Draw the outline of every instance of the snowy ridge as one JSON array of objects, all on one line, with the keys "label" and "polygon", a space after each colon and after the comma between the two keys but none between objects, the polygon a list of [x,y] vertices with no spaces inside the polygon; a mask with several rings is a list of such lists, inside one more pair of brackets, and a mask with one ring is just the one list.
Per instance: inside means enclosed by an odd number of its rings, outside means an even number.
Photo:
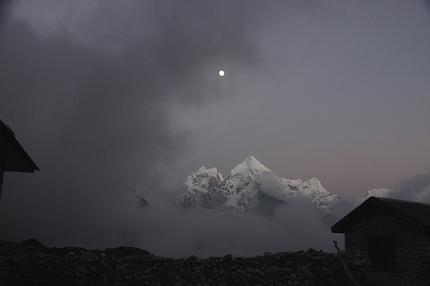
[{"label": "snowy ridge", "polygon": [[189,208],[233,209],[244,212],[257,212],[271,216],[279,206],[299,203],[301,207],[310,208],[322,215],[328,224],[333,223],[370,197],[383,197],[430,203],[430,174],[418,175],[404,181],[396,189],[370,189],[364,196],[357,198],[351,205],[337,195],[331,193],[324,188],[319,180],[315,177],[305,181],[298,179],[286,179],[277,177],[276,173],[272,171],[262,164],[253,156],[247,158],[233,169],[225,179],[216,168],[208,168],[202,167],[196,172],[191,172],[185,183],[186,191],[182,195],[179,202],[182,207]]},{"label": "snowy ridge", "polygon": [[259,189],[255,181],[256,176],[270,170],[253,157],[252,156],[245,159],[242,163],[237,165],[231,172],[229,176],[221,183],[220,188],[222,190],[228,195],[228,199],[226,203],[226,206],[240,209],[244,211],[255,208],[257,205],[253,199],[256,195]]},{"label": "snowy ridge", "polygon": [[205,167],[201,167],[196,173],[193,172],[189,175],[185,184],[187,188],[186,192],[181,196],[181,202],[182,206],[187,207],[194,207],[198,206],[200,207],[211,208],[220,204],[226,200],[225,196],[217,191],[216,187],[224,180],[222,174],[215,168],[206,169]]},{"label": "snowy ridge", "polygon": [[268,215],[272,214],[278,206],[300,201],[304,201],[307,206],[315,209],[325,216],[334,216],[343,215],[352,209],[351,205],[344,201],[338,196],[330,193],[325,189],[317,178],[313,178],[307,181],[278,178],[276,174],[262,164],[255,158],[251,156],[235,167],[225,179],[215,168],[208,169],[201,167],[197,172],[190,175],[185,183],[187,190],[182,196],[180,202],[183,207],[192,208],[227,208],[234,209],[246,212],[255,211]]},{"label": "snowy ridge", "polygon": [[230,176],[241,175],[255,176],[255,175],[270,171],[267,167],[260,163],[257,159],[252,156],[247,158],[243,161],[243,162],[239,164],[231,171]]},{"label": "snowy ridge", "polygon": [[376,197],[385,198],[390,197],[390,194],[395,190],[391,189],[387,189],[386,188],[382,189],[373,189],[368,191],[365,195],[360,197],[355,200],[354,200],[353,204],[356,206],[360,205],[362,203],[366,200],[371,197]]},{"label": "snowy ridge", "polygon": [[[383,189],[374,189],[370,190],[363,196],[356,199],[353,203],[356,207],[370,197],[390,198],[397,199],[413,201],[418,202],[430,203],[430,183],[424,182],[420,185],[413,184],[410,186],[407,181],[404,185],[400,185],[394,189],[381,188]],[[414,179],[410,179],[411,182]]]},{"label": "snowy ridge", "polygon": [[217,169],[213,168],[207,169],[203,165],[197,172],[193,172],[189,175],[187,180],[185,184],[191,192],[209,192],[209,190],[213,184],[217,184],[222,181],[223,181],[223,177],[221,173],[219,173]]}]

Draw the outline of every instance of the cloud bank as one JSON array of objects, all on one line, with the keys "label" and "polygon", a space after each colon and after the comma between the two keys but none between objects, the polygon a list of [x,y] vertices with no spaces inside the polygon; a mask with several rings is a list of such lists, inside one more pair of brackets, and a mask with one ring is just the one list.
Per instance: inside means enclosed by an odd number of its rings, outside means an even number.
[{"label": "cloud bank", "polygon": [[413,201],[418,201],[423,202],[430,203],[430,171],[422,174],[417,174],[411,177],[400,182],[397,188],[396,188],[390,193],[390,197],[406,200]]},{"label": "cloud bank", "polygon": [[[12,173],[5,174],[0,218],[2,239],[22,240],[34,237],[49,246],[79,245],[85,247],[99,248],[120,245],[135,245],[164,256],[211,255],[228,253],[249,254],[303,247],[308,230],[304,230],[291,208],[280,213],[276,220],[238,214],[220,214],[207,211],[185,212],[170,204],[178,193],[185,177],[178,181],[171,166],[186,153],[191,144],[188,130],[173,127],[169,108],[174,105],[196,106],[221,98],[219,78],[214,76],[222,65],[228,65],[239,69],[260,65],[261,53],[252,36],[255,14],[262,8],[260,4],[237,1],[191,2],[163,1],[130,1],[126,3],[103,1],[39,1],[16,1],[11,4],[0,33],[0,117],[13,128],[18,139],[42,171],[33,175]],[[151,204],[149,208],[137,209],[134,189]],[[264,7],[275,10],[274,4]]]},{"label": "cloud bank", "polygon": [[[272,220],[251,215],[214,213],[209,211],[186,212],[171,205],[181,191],[181,186],[192,169],[194,134],[173,120],[180,117],[171,110],[188,112],[192,121],[196,120],[194,111],[225,98],[223,85],[216,73],[222,68],[229,72],[225,75],[236,74],[244,101],[225,109],[222,114],[223,124],[207,129],[218,137],[209,142],[226,152],[224,156],[199,154],[207,165],[206,158],[236,162],[234,155],[251,150],[274,152],[277,162],[294,162],[294,171],[313,173],[319,165],[343,189],[352,182],[361,183],[368,173],[359,174],[355,167],[362,163],[369,171],[368,162],[377,162],[373,170],[396,171],[385,167],[406,164],[414,166],[426,157],[398,151],[406,149],[399,137],[406,138],[410,150],[420,150],[427,136],[411,144],[411,139],[425,133],[427,91],[410,88],[426,85],[426,33],[416,33],[422,44],[405,37],[414,26],[405,25],[395,13],[384,29],[375,29],[381,16],[379,4],[351,9],[347,4],[322,6],[315,1],[193,1],[67,1],[41,0],[36,1],[13,1],[2,15],[0,33],[0,118],[13,128],[18,139],[42,171],[35,174],[5,173],[0,209],[0,239],[22,240],[34,237],[49,246],[76,245],[95,248],[122,245],[134,245],[164,256],[209,255],[232,253],[238,255],[313,247],[331,249],[328,229],[322,228],[317,218],[296,204],[281,208]],[[273,196],[277,196],[277,182],[271,182],[270,174],[259,180]],[[336,19],[321,25],[326,14],[332,12],[347,19],[354,9],[353,23]],[[133,189],[149,202],[150,207],[139,209]],[[397,91],[405,87],[407,98],[398,93],[398,106],[393,103],[391,85]],[[251,70],[258,75],[267,72],[269,78],[239,76]],[[294,16],[301,21],[287,21],[296,10],[305,12]],[[284,129],[298,134],[283,140]],[[395,34],[390,21],[405,29]],[[294,157],[282,156],[280,151],[293,150]],[[405,50],[414,51],[414,57],[402,58]],[[329,148],[315,148],[315,142],[325,142]],[[267,141],[278,137],[277,149]],[[412,86],[397,86],[405,78]],[[399,125],[412,132],[399,134]],[[265,52],[272,53],[270,67]],[[378,63],[383,67],[369,74]],[[382,126],[369,131],[366,126]],[[399,4],[394,10],[406,11]],[[361,162],[364,153],[370,160]],[[383,120],[377,118],[384,109]],[[232,129],[224,133],[226,124]],[[372,138],[363,144],[362,138]],[[387,96],[376,96],[380,91]],[[408,124],[401,124],[406,117]],[[354,20],[366,19],[365,23]]]}]

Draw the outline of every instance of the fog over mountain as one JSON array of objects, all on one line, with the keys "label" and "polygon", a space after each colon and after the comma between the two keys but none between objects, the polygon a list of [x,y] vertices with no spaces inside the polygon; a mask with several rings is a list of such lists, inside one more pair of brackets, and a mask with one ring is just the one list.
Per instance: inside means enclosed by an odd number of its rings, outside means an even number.
[{"label": "fog over mountain", "polygon": [[[226,178],[215,168],[208,168],[202,167],[196,172],[191,172],[185,183],[186,190],[180,197],[178,202],[190,216],[205,214],[222,217],[225,223],[224,227],[233,222],[238,222],[244,229],[256,227],[260,223],[266,222],[275,233],[280,232],[288,243],[288,249],[293,249],[298,245],[294,243],[290,245],[298,236],[302,238],[313,247],[321,248],[327,251],[334,251],[328,239],[336,238],[343,242],[342,238],[336,237],[328,232],[331,225],[339,220],[356,206],[371,196],[395,198],[430,203],[430,173],[417,175],[401,182],[396,189],[373,189],[368,191],[365,196],[357,198],[350,204],[338,196],[332,194],[323,187],[321,182],[316,178],[308,180],[278,178],[275,173],[262,164],[255,158],[251,156],[235,167]],[[253,241],[252,237],[244,236],[239,240],[245,245]],[[265,244],[276,238],[263,236],[261,242]],[[236,234],[235,227],[231,226],[231,231]],[[272,247],[277,248],[279,244],[275,243]],[[234,243],[234,247],[242,248]],[[256,249],[260,248],[256,245],[252,245]],[[256,225],[248,222],[255,221]],[[228,244],[223,245],[228,248]]]},{"label": "fog over mountain", "polygon": [[341,199],[338,195],[334,195],[328,192],[317,178],[313,178],[307,181],[278,178],[275,173],[262,164],[255,158],[251,156],[238,165],[231,171],[230,175],[225,178],[215,168],[207,169],[203,166],[195,173],[191,173],[186,182],[187,190],[181,197],[180,203],[184,208],[230,209],[245,212],[256,212],[270,217],[279,207],[287,207],[291,204],[302,204],[302,208],[310,208],[320,214],[322,218],[328,225],[352,210],[353,206]]},{"label": "fog over mountain", "polygon": [[[384,1],[296,0],[274,1],[228,0],[187,1],[169,0],[10,0],[0,8],[0,119],[10,126],[19,142],[41,170],[33,174],[5,172],[0,204],[0,239],[18,241],[35,238],[47,246],[77,246],[92,248],[135,246],[163,256],[249,255],[312,248],[334,251],[329,223],[352,206],[344,200],[351,201],[373,188],[396,189],[400,197],[426,199],[427,174],[417,176],[396,188],[398,181],[423,172],[430,162],[430,95],[430,17],[427,1]],[[180,204],[181,196],[189,191],[194,193]]]},{"label": "fog over mountain", "polygon": [[430,172],[422,174],[418,174],[411,177],[400,182],[396,188],[390,189],[374,189],[370,190],[363,196],[356,199],[353,204],[358,205],[370,196],[392,198],[417,202],[430,203]]}]

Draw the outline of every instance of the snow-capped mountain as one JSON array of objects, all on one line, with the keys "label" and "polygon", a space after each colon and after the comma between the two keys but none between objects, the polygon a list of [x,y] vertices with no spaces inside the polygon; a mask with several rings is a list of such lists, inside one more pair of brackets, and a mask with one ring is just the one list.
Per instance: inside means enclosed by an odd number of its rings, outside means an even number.
[{"label": "snow-capped mountain", "polygon": [[[353,203],[356,206],[360,205],[363,202],[370,197],[392,198],[396,199],[400,199],[418,202],[430,203],[430,185],[425,182],[422,186],[418,186],[414,184],[410,187],[407,180],[405,184],[400,184],[397,188],[393,189],[385,189],[387,188],[369,190],[365,195],[356,199]],[[412,177],[409,181],[413,181]]]},{"label": "snow-capped mountain", "polygon": [[[231,207],[245,211],[257,210],[262,208],[261,202],[272,199],[261,190],[259,184],[255,181],[256,177],[270,170],[253,157],[245,158],[245,161],[238,165],[231,171],[230,175],[221,182],[219,189],[227,195],[227,200],[224,206]],[[276,203],[277,198],[274,198],[273,203]]]},{"label": "snow-capped mountain", "polygon": [[290,180],[288,187],[295,187],[298,191],[301,194],[309,200],[309,204],[313,206],[323,213],[329,215],[338,215],[345,214],[352,210],[353,206],[348,203],[342,199],[338,196],[330,193],[323,187],[321,183],[316,177],[304,182],[300,180],[295,180],[296,185],[294,186]]},{"label": "snow-capped mountain", "polygon": [[229,176],[225,178],[214,168],[208,169],[201,167],[196,173],[192,172],[185,183],[187,190],[181,197],[180,203],[183,207],[192,208],[202,207],[205,208],[230,208],[246,212],[249,211],[257,211],[267,214],[272,213],[277,205],[285,203],[284,201],[273,197],[263,191],[263,188],[255,179],[266,173],[271,171],[253,157],[249,157],[243,162],[235,167],[231,172]]},{"label": "snow-capped mountain", "polygon": [[287,207],[291,204],[293,210],[294,206],[310,208],[324,217],[324,221],[329,225],[333,223],[370,197],[383,197],[430,203],[430,173],[417,175],[403,181],[396,189],[370,189],[364,196],[357,198],[351,205],[337,195],[332,194],[325,189],[316,177],[306,181],[299,179],[286,179],[277,177],[276,174],[262,164],[255,157],[249,157],[235,167],[226,178],[215,168],[206,169],[202,166],[196,173],[192,172],[185,183],[186,190],[182,195],[179,202],[183,208],[206,208],[223,210],[232,209],[243,212],[256,212],[271,216],[280,205]]},{"label": "snow-capped mountain", "polygon": [[196,173],[192,172],[185,183],[187,189],[186,193],[182,195],[182,199],[181,203],[183,207],[197,207],[212,208],[223,204],[227,199],[227,195],[219,191],[218,187],[223,180],[224,180],[222,174],[218,172],[216,168],[205,169],[205,167],[201,167]]},{"label": "snow-capped mountain", "polygon": [[422,174],[417,174],[411,177],[400,182],[396,188],[390,189],[373,189],[368,191],[364,196],[360,197],[352,203],[357,206],[363,202],[363,201],[372,196],[375,197],[383,197],[396,199],[426,203],[430,203],[430,170],[426,173]]},{"label": "snow-capped mountain", "polygon": [[372,197],[389,198],[394,190],[395,189],[388,189],[385,188],[381,189],[375,189],[369,190],[364,196],[358,197],[355,201],[354,199],[353,205],[357,206],[359,205],[369,198]]},{"label": "snow-capped mountain", "polygon": [[187,188],[186,192],[181,196],[180,202],[183,207],[192,208],[200,207],[205,208],[230,208],[246,212],[255,211],[268,215],[272,214],[277,206],[295,202],[304,202],[309,207],[314,208],[327,217],[332,216],[338,217],[345,214],[354,208],[338,196],[330,193],[324,188],[318,179],[313,178],[308,181],[283,179],[278,178],[273,172],[262,164],[255,158],[251,156],[238,165],[231,171],[230,175],[225,178],[214,168],[208,169],[202,167],[195,173],[191,173],[185,184]]}]

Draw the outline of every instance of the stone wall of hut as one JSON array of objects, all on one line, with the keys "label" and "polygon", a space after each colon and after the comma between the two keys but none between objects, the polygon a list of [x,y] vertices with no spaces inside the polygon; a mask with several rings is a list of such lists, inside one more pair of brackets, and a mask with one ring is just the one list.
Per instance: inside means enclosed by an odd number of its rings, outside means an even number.
[{"label": "stone wall of hut", "polygon": [[353,223],[349,227],[345,232],[345,249],[350,252],[361,253],[367,260],[371,262],[370,247],[370,240],[374,237],[390,237],[394,240],[395,254],[395,259],[394,268],[390,269],[380,269],[372,267],[373,276],[378,285],[400,285],[405,286],[409,285],[413,286],[418,285],[430,285],[430,236],[402,219],[389,214],[379,208],[373,207]]}]

